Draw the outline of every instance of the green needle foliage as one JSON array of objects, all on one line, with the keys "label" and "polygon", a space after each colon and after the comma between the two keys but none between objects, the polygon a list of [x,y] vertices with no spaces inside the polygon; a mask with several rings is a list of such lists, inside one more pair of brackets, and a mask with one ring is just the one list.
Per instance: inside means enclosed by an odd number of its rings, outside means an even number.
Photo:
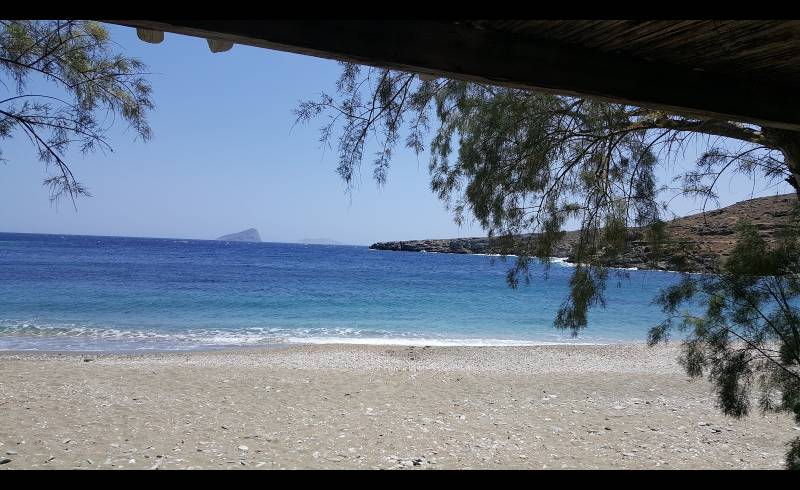
[{"label": "green needle foliage", "polygon": [[[749,222],[740,222],[738,242],[719,273],[697,277],[685,275],[680,283],[661,292],[657,300],[668,318],[649,332],[649,343],[653,345],[666,339],[674,328],[688,334],[682,346],[680,361],[690,376],[699,378],[706,373],[717,389],[719,406],[726,415],[741,418],[751,411],[751,391],[758,391],[758,407],[765,412],[789,412],[800,425],[800,304],[800,213],[796,213],[793,226],[783,232],[774,246],[770,246]],[[787,467],[800,470],[800,439],[795,439],[787,456]],[[699,316],[691,312],[698,304],[705,308]]]},{"label": "green needle foliage", "polygon": [[[152,109],[151,88],[145,77],[146,66],[136,59],[123,56],[100,23],[86,21],[0,20],[0,141],[22,134],[29,138],[39,159],[51,174],[43,183],[50,188],[52,200],[67,194],[73,201],[78,195],[88,195],[88,191],[75,177],[65,159],[66,152],[75,144],[84,154],[99,149],[113,151],[105,136],[117,116],[121,116],[144,141],[152,136],[146,118],[148,111]],[[49,83],[54,93],[27,91],[31,77],[37,77]]]},{"label": "green needle foliage", "polygon": [[[386,181],[393,152],[400,143],[418,153],[429,150],[431,189],[451,209],[458,224],[471,215],[499,245],[501,253],[519,256],[506,277],[511,288],[530,281],[530,262],[537,259],[547,267],[555,245],[562,239],[566,223],[578,223],[579,237],[571,255],[576,265],[569,292],[553,323],[575,334],[587,326],[590,308],[605,305],[604,290],[614,261],[624,252],[634,233],[650,242],[649,254],[641,259],[653,262],[676,245],[665,243],[664,217],[670,209],[662,196],[670,192],[701,199],[704,205],[717,199],[716,184],[726,172],[742,173],[768,183],[786,181],[800,194],[800,133],[729,121],[703,119],[637,107],[446,79],[421,79],[414,74],[344,63],[335,94],[301,102],[295,112],[299,123],[328,116],[320,132],[322,144],[338,147],[338,172],[350,190],[356,182],[365,153],[372,153],[373,175],[379,185]],[[790,229],[773,248],[750,227],[743,225],[740,242],[727,263],[707,264],[704,276],[686,276],[678,286],[664,291],[658,300],[670,318],[650,332],[650,344],[666,340],[672,326],[688,334],[682,360],[691,377],[706,374],[716,385],[721,408],[727,414],[740,417],[748,413],[750,391],[756,380],[763,393],[758,402],[762,409],[792,411],[800,424],[798,300],[797,228]],[[689,145],[703,145],[706,150],[691,169],[675,174],[671,182],[657,183],[656,170],[680,157]],[[800,466],[800,439],[793,441],[786,467]],[[678,309],[690,303],[706,308],[703,315],[694,317]]]}]

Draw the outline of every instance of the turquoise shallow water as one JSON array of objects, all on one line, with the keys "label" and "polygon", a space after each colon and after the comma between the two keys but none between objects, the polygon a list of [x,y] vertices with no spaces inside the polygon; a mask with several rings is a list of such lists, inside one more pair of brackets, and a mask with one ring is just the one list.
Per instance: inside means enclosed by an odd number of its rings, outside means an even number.
[{"label": "turquoise shallow water", "polygon": [[0,233],[0,350],[184,350],[297,342],[314,343],[338,342],[423,345],[511,345],[545,343],[600,343],[644,341],[648,328],[663,318],[658,308],[650,303],[659,289],[679,279],[676,273],[628,270],[629,277],[609,280],[607,308],[592,310],[589,327],[576,338],[552,327],[553,315],[566,294],[571,266],[554,262],[545,281],[538,265],[531,285],[512,290],[505,284],[505,274],[512,262],[486,256],[378,251],[359,246],[324,246],[271,243],[242,243],[195,240]]}]

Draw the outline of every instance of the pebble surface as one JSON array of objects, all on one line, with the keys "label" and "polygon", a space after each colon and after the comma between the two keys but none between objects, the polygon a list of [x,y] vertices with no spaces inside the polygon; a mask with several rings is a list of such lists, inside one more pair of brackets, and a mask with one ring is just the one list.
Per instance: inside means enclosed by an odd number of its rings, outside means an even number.
[{"label": "pebble surface", "polygon": [[0,414],[0,470],[23,468],[213,469],[338,468],[434,469],[439,468],[750,468],[781,469],[787,442],[799,432],[788,416],[754,414],[739,421],[724,417],[717,408],[711,384],[702,380],[690,381],[675,360],[679,351],[673,346],[650,348],[635,343],[606,346],[426,347],[330,345],[188,353],[98,354],[87,355],[48,353],[0,353]]}]

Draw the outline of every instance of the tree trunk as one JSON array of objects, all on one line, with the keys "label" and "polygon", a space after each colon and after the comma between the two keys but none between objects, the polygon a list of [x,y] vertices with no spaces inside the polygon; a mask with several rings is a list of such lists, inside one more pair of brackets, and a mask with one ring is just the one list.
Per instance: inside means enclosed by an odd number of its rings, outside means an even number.
[{"label": "tree trunk", "polygon": [[790,173],[786,180],[794,189],[799,201],[800,199],[800,132],[781,130],[770,130],[770,134],[775,140],[784,157],[784,161]]},{"label": "tree trunk", "polygon": [[791,158],[788,158],[786,153],[784,153],[787,165],[792,175],[787,180],[794,188],[799,200],[800,200],[800,145],[798,145],[796,149],[797,150]]}]

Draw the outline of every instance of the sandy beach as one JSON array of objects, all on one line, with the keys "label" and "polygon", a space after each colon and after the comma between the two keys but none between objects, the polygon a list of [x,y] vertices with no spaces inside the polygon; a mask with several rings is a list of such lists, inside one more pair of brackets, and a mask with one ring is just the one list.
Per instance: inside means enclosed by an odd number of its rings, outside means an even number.
[{"label": "sandy beach", "polygon": [[739,421],[724,417],[716,407],[711,385],[705,381],[690,381],[676,362],[676,346],[651,348],[633,343],[609,346],[425,347],[343,345],[301,345],[272,348],[188,353],[120,354],[0,353],[0,461],[0,469],[44,468],[119,469],[240,468],[421,469],[664,468],[781,469],[787,441],[799,433],[789,416],[755,414]]}]

